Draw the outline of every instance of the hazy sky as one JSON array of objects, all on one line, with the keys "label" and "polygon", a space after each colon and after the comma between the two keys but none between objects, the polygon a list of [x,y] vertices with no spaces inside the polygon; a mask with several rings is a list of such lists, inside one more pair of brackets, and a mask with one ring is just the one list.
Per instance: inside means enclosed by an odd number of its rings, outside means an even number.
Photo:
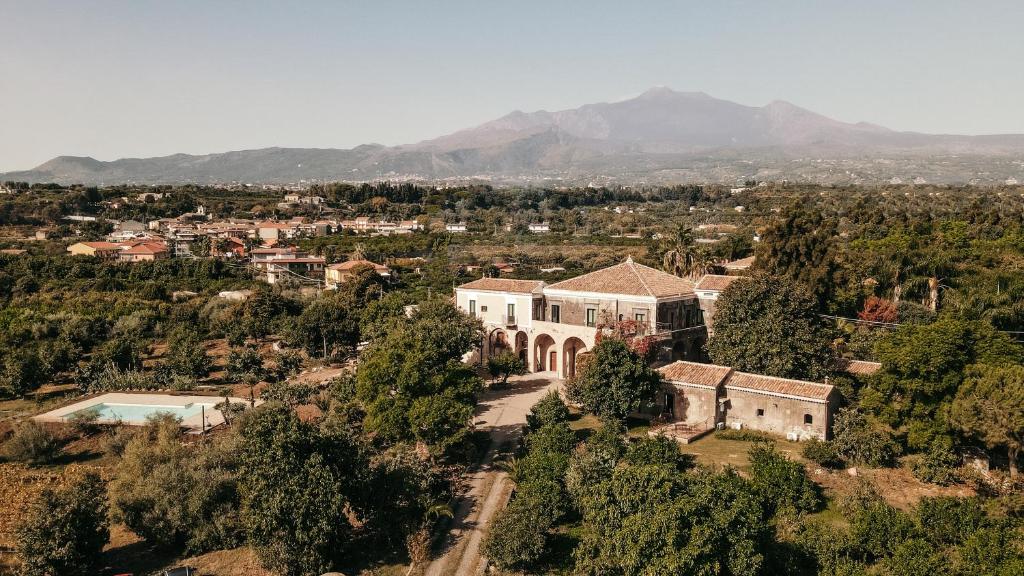
[{"label": "hazy sky", "polygon": [[844,121],[868,121],[896,129],[956,133],[1024,132],[1024,1],[946,0],[583,1],[300,1],[282,2],[190,0],[90,1],[0,0],[0,171],[32,167],[56,155],[86,155],[105,160],[176,153],[204,153],[271,146],[349,147],[364,143],[400,144],[418,141],[488,121],[514,110],[559,109],[629,97],[656,85],[708,94],[754,106],[782,99]]}]

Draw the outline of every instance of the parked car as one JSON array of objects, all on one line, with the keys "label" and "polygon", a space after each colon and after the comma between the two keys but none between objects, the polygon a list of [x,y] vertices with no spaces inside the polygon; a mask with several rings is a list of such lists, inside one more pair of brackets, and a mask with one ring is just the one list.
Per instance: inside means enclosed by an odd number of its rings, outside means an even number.
[{"label": "parked car", "polygon": [[177,567],[164,571],[160,576],[197,576],[198,574],[197,570],[192,567]]}]

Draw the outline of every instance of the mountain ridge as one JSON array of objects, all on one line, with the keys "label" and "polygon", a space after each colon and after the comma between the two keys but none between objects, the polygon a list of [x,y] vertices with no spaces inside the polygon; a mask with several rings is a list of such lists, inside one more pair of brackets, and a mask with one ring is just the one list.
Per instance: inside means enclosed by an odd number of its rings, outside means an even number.
[{"label": "mountain ridge", "polygon": [[937,135],[898,131],[866,122],[844,123],[779,99],[759,107],[718,99],[702,92],[680,92],[657,86],[633,98],[612,102],[599,102],[563,110],[514,111],[489,122],[416,143],[393,146],[366,144],[347,149],[274,147],[198,155],[181,154],[102,161],[86,156],[58,156],[30,170],[0,174],[0,179],[93,184],[237,183],[293,183],[318,180],[366,181],[381,178],[419,180],[477,179],[501,182],[606,183],[730,182],[746,178],[806,180],[824,183],[869,183],[904,177],[922,177],[935,182],[991,182],[1021,176],[1024,135]]}]

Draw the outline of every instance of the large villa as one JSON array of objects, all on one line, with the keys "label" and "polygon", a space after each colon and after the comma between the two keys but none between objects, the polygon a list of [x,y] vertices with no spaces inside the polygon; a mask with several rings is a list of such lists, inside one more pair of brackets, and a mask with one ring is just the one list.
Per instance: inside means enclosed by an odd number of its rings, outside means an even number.
[{"label": "large villa", "polygon": [[500,350],[512,350],[525,360],[530,372],[552,372],[561,377],[571,377],[575,372],[577,357],[596,345],[598,331],[615,326],[624,326],[638,335],[652,337],[656,343],[658,361],[665,363],[675,360],[703,360],[703,344],[707,337],[702,310],[692,282],[638,263],[629,258],[623,263],[549,285],[539,280],[484,278],[459,286],[456,290],[456,301],[459,308],[483,322],[487,336],[482,353],[487,357]]},{"label": "large villa", "polygon": [[706,275],[696,283],[626,259],[623,263],[549,285],[540,280],[482,278],[456,287],[456,304],[461,310],[483,321],[486,336],[480,353],[484,359],[502,351],[513,351],[525,361],[530,372],[546,372],[562,379],[574,376],[578,358],[597,344],[599,331],[625,329],[626,333],[653,338],[655,349],[654,363],[659,366],[665,382],[655,408],[668,426],[663,428],[684,442],[718,427],[747,428],[783,435],[795,440],[829,437],[832,419],[839,400],[832,385],[737,372],[728,367],[710,365],[704,349],[718,296],[738,277]]}]

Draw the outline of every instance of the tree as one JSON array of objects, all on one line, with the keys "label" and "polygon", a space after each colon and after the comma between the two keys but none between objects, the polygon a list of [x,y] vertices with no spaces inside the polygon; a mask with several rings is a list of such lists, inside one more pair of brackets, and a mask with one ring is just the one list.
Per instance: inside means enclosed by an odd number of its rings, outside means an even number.
[{"label": "tree", "polygon": [[751,480],[755,489],[761,496],[765,506],[771,515],[784,511],[799,514],[813,512],[820,508],[822,500],[818,487],[808,478],[803,465],[790,460],[776,450],[774,445],[758,442],[749,449],[749,457],[751,468]]},{"label": "tree", "polygon": [[241,544],[242,529],[239,517],[237,458],[232,437],[224,437],[205,444],[182,445],[181,421],[171,415],[153,419],[146,433],[137,435],[126,447],[109,489],[114,518],[150,543],[164,549],[197,554],[220,548],[230,548]]},{"label": "tree", "polygon": [[604,339],[593,348],[591,357],[578,368],[576,376],[567,382],[566,391],[568,398],[583,405],[585,409],[603,418],[623,420],[630,414],[639,411],[653,399],[661,384],[660,375],[640,356],[619,339]]},{"label": "tree", "polygon": [[210,359],[205,350],[201,341],[194,331],[182,329],[174,333],[170,340],[166,360],[171,370],[175,374],[197,378],[205,377],[209,372]]},{"label": "tree", "polygon": [[662,264],[665,271],[680,277],[690,277],[699,276],[704,273],[703,265],[706,260],[700,253],[695,241],[692,229],[686,226],[680,225],[669,238],[667,248],[662,258]]},{"label": "tree", "polygon": [[551,390],[532,406],[530,412],[526,415],[527,424],[530,430],[536,430],[547,424],[553,424],[561,422],[568,422],[570,413],[557,390]]},{"label": "tree", "polygon": [[105,486],[97,474],[90,472],[57,488],[46,488],[24,513],[23,519],[15,531],[17,551],[22,560],[25,573],[44,575],[88,575],[98,573],[102,567],[101,560],[102,549],[109,539],[109,527]]},{"label": "tree", "polygon": [[309,303],[292,324],[290,335],[294,343],[303,347],[310,356],[329,359],[340,346],[353,352],[359,340],[359,323],[358,316],[353,310],[349,301],[339,295],[324,295]]},{"label": "tree", "polygon": [[510,376],[517,375],[521,375],[526,373],[526,364],[518,355],[511,351],[504,351],[488,359],[487,365],[489,373],[495,378],[500,378],[500,386],[505,387]]},{"label": "tree", "polygon": [[42,465],[52,463],[61,453],[61,443],[45,427],[34,420],[25,420],[15,426],[13,435],[3,446],[3,453],[6,458],[15,461],[23,462],[32,465]]},{"label": "tree", "polygon": [[[266,569],[289,576],[314,576],[331,570],[344,555],[353,529],[349,515],[352,493],[361,489],[353,474],[368,464],[358,460],[358,454],[348,437],[326,434],[299,420],[294,411],[281,404],[269,403],[254,410],[243,420],[240,431],[240,488],[242,499],[242,519],[251,545]],[[358,516],[360,510],[351,510]]]},{"label": "tree", "polygon": [[255,387],[266,375],[263,360],[257,348],[252,345],[239,348],[232,348],[228,355],[227,366],[227,375],[230,379],[243,382],[250,387],[250,399],[254,404],[255,398]]},{"label": "tree", "polygon": [[832,442],[841,457],[850,462],[871,466],[886,466],[891,465],[897,454],[899,448],[886,430],[872,424],[864,414],[852,408],[844,408],[839,411],[835,418],[833,429],[834,438]]},{"label": "tree", "polygon": [[760,274],[733,282],[717,301],[714,319],[714,333],[708,344],[709,354],[715,363],[732,367],[737,370],[787,378],[821,380],[830,374],[833,363],[830,332],[823,320],[815,312],[815,302],[805,288],[782,277]]},{"label": "tree", "polygon": [[956,394],[952,409],[952,420],[964,432],[979,439],[991,448],[1004,447],[1008,451],[1011,476],[1016,477],[1018,473],[1018,459],[1024,444],[1024,366],[1017,365],[1001,366],[980,365],[969,369],[967,378]]},{"label": "tree", "polygon": [[[390,443],[415,439],[452,446],[450,434],[464,439],[471,423],[469,416],[482,382],[475,372],[461,362],[462,356],[481,341],[482,331],[479,321],[468,317],[448,302],[435,301],[426,303],[410,318],[395,321],[385,335],[374,343],[363,353],[356,375],[356,396],[366,409],[365,427],[367,431]],[[441,435],[430,429],[435,426],[445,432]]]},{"label": "tree", "polygon": [[800,285],[810,298],[811,307],[806,312],[813,313],[825,307],[840,284],[836,279],[837,270],[836,245],[837,230],[835,220],[818,211],[812,211],[797,207],[788,211],[783,219],[765,230],[758,245],[756,262],[758,269],[787,279],[786,287],[793,284]]},{"label": "tree", "polygon": [[502,510],[497,514],[491,525],[483,544],[484,553],[490,561],[503,570],[512,570],[531,567],[543,554],[546,548],[546,533],[550,528],[552,523],[548,511],[542,508],[542,502],[536,499],[516,497]]}]

